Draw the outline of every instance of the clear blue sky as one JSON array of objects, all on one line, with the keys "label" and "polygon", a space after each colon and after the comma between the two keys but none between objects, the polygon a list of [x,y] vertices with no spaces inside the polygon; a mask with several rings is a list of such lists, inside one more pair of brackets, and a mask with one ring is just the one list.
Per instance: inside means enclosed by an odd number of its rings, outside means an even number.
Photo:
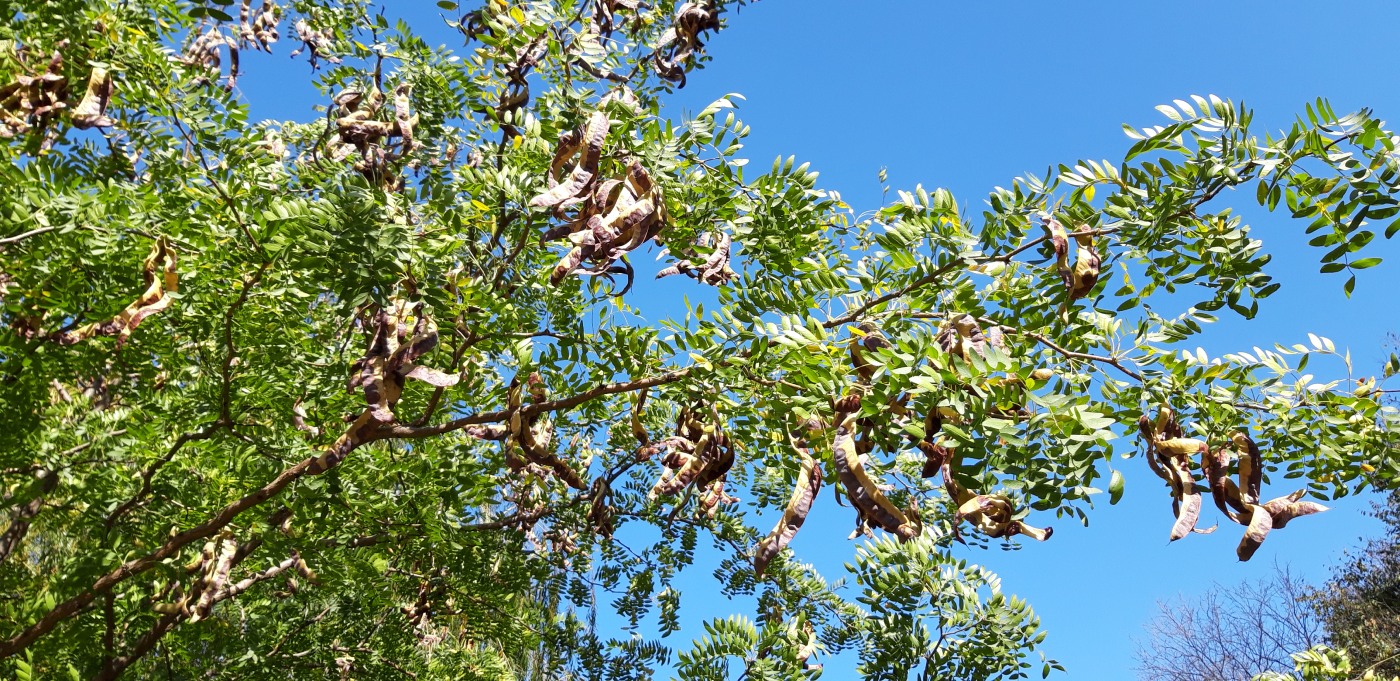
[{"label": "clear blue sky", "polygon": [[[1314,97],[1328,97],[1339,111],[1368,105],[1384,117],[1400,115],[1393,28],[1400,25],[1400,4],[1271,2],[957,3],[914,1],[765,0],[729,17],[730,27],[708,43],[715,60],[671,100],[672,115],[695,111],[726,92],[745,94],[739,114],[754,129],[745,152],[762,169],[775,156],[793,154],[821,172],[821,186],[837,190],[860,212],[880,205],[877,171],[887,166],[892,188],[947,186],[970,209],[976,210],[991,187],[1064,161],[1120,158],[1129,145],[1120,124],[1142,127],[1163,122],[1153,106],[1193,94],[1213,94],[1252,106],[1260,130],[1285,128]],[[1044,650],[1067,666],[1072,680],[1129,680],[1133,642],[1161,598],[1202,593],[1212,578],[1225,583],[1266,577],[1276,560],[1317,582],[1345,549],[1381,526],[1363,515],[1366,499],[1341,499],[1330,512],[1299,521],[1269,538],[1251,563],[1236,563],[1233,550],[1239,534],[1231,529],[1166,545],[1171,513],[1167,492],[1140,459],[1117,462],[1127,479],[1127,495],[1118,506],[1099,505],[1087,529],[1058,518],[1053,539],[1015,551],[961,549],[967,558],[1001,574],[1004,590],[1028,598],[1049,634]],[[1273,257],[1272,272],[1284,285],[1251,323],[1225,316],[1202,342],[1212,355],[1275,342],[1303,343],[1311,331],[1350,349],[1358,370],[1379,369],[1385,333],[1398,329],[1394,291],[1400,279],[1400,249],[1393,243],[1374,244],[1387,263],[1363,274],[1350,301],[1341,294],[1342,278],[1317,275],[1318,251],[1305,247],[1301,224],[1254,209],[1253,195],[1221,198],[1239,208]],[[849,530],[851,510],[820,502],[792,547],[833,579],[842,576],[855,546],[830,539]],[[253,117],[310,118],[311,92],[290,93],[273,70],[252,65],[240,85],[253,105]],[[698,634],[700,617],[748,611],[705,596],[717,588],[704,561],[683,586],[686,629],[669,643],[683,650],[687,634]],[[404,15],[432,41],[459,48],[461,38],[441,26],[437,7],[428,0],[396,0],[387,9]],[[825,659],[828,678],[848,678],[853,659]],[[678,309],[679,300],[638,300],[657,315]],[[1314,366],[1322,380],[1339,367]],[[1288,492],[1286,481],[1276,480],[1270,492]]]}]

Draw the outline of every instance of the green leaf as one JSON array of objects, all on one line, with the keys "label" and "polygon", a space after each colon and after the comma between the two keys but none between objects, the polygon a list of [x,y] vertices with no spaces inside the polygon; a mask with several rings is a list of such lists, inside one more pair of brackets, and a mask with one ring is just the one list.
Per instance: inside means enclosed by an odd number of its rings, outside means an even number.
[{"label": "green leaf", "polygon": [[1124,478],[1120,471],[1113,470],[1108,488],[1110,505],[1117,504],[1121,499],[1124,492]]}]

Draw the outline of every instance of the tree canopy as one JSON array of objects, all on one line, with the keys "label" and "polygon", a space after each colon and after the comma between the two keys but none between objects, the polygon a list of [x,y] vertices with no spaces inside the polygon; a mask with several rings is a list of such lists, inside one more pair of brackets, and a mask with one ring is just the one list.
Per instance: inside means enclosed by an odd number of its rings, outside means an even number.
[{"label": "tree canopy", "polygon": [[[1400,230],[1400,141],[1366,110],[1340,114],[1320,99],[1280,135],[1260,135],[1247,108],[1212,95],[1172,101],[1118,161],[1084,159],[1006,181],[979,209],[939,188],[893,189],[891,204],[855,209],[794,157],[748,166],[736,96],[723,97],[684,121],[662,116],[661,102],[709,59],[704,47],[743,1],[601,0],[442,2],[461,44],[437,48],[363,1],[0,0],[0,298],[0,669],[23,678],[149,676],[232,678],[645,678],[672,668],[681,678],[813,678],[826,656],[852,650],[870,678],[1017,678],[1057,666],[1034,657],[1043,635],[1027,602],[1002,594],[995,574],[951,556],[951,544],[1051,540],[1055,518],[1086,522],[1094,500],[1160,494],[1164,511],[1141,528],[1190,540],[1208,495],[1240,537],[1239,559],[1329,498],[1396,483],[1400,463],[1386,447],[1397,416],[1380,401],[1384,377],[1366,377],[1325,337],[1295,346],[1260,344],[1213,358],[1190,342],[1217,313],[1252,317],[1278,287],[1258,241],[1226,200],[1242,198],[1293,216],[1344,289],[1379,261],[1366,246]],[[324,105],[324,116],[254,122],[236,84],[260,51],[297,57]],[[846,586],[785,548],[813,504],[848,504],[857,537]],[[704,542],[718,552],[714,589],[756,605],[705,623],[698,641],[676,641],[688,611],[677,580],[694,570]],[[1170,490],[1130,490],[1102,464],[1126,452],[1145,459]],[[672,302],[673,316],[649,322],[633,303],[640,291]],[[708,310],[683,298],[699,286],[716,290]],[[1309,362],[1325,362],[1337,380],[1314,380]],[[635,260],[664,248],[659,272]]]},{"label": "tree canopy", "polygon": [[1369,540],[1361,551],[1348,557],[1334,568],[1334,576],[1312,594],[1311,602],[1323,624],[1331,644],[1349,651],[1352,662],[1358,667],[1389,677],[1400,676],[1400,610],[1400,491],[1392,491],[1383,504],[1376,504],[1374,515],[1384,523],[1385,535]]}]

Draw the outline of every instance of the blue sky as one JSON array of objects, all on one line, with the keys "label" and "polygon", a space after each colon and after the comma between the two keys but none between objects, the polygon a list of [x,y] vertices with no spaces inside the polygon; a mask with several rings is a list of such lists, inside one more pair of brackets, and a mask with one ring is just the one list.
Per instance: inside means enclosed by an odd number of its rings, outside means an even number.
[{"label": "blue sky", "polygon": [[[1328,97],[1339,111],[1372,106],[1382,117],[1400,115],[1392,28],[1400,25],[1400,4],[1376,2],[966,3],[907,1],[764,0],[729,17],[729,28],[708,42],[713,61],[670,101],[670,115],[694,112],[727,92],[745,95],[739,114],[753,129],[745,152],[761,170],[776,156],[793,154],[821,172],[820,186],[838,190],[859,213],[880,206],[879,169],[887,167],[892,188],[947,187],[974,212],[991,188],[1019,175],[1079,159],[1120,159],[1130,143],[1120,125],[1147,126],[1163,122],[1153,106],[1193,94],[1213,94],[1252,106],[1259,131],[1283,129],[1316,97]],[[1044,650],[1066,665],[1073,680],[1131,679],[1132,636],[1140,636],[1159,599],[1200,594],[1214,580],[1226,583],[1267,577],[1275,560],[1316,582],[1359,537],[1380,532],[1380,524],[1362,515],[1368,499],[1340,499],[1331,512],[1299,521],[1269,538],[1250,564],[1235,562],[1233,529],[1166,544],[1171,515],[1168,493],[1140,459],[1115,462],[1128,481],[1122,503],[1094,510],[1089,529],[1059,518],[1053,539],[1015,551],[961,549],[964,557],[999,572],[1004,590],[1028,598],[1049,634]],[[1250,323],[1225,314],[1200,343],[1213,355],[1276,342],[1304,344],[1310,331],[1350,349],[1359,371],[1379,370],[1386,332],[1397,330],[1394,297],[1400,253],[1396,243],[1372,244],[1387,263],[1363,273],[1350,301],[1342,295],[1342,277],[1317,275],[1319,251],[1306,247],[1301,224],[1254,209],[1253,192],[1221,199],[1240,209],[1274,259],[1269,267],[1283,287]],[[851,510],[820,502],[792,548],[836,579],[856,547],[829,539],[849,530]],[[253,105],[253,115],[310,119],[310,92],[291,94],[271,70],[245,63],[251,74],[239,84]],[[702,562],[686,590],[686,631],[669,641],[699,631],[699,618],[744,610],[704,596],[715,586]],[[433,41],[457,48],[461,38],[443,27],[431,0],[399,0],[390,5]],[[853,659],[827,659],[827,678],[846,678]],[[678,299],[637,301],[656,314],[679,310]],[[1341,367],[1315,365],[1322,380]],[[1289,492],[1286,481],[1276,480],[1269,492]]]}]

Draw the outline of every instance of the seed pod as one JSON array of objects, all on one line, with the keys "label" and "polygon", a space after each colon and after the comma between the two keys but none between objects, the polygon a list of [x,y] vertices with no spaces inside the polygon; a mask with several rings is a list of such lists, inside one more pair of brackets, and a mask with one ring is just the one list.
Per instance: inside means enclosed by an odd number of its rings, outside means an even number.
[{"label": "seed pod", "polygon": [[214,606],[214,600],[227,581],[237,549],[237,543],[226,536],[218,542],[217,555],[212,563],[206,563],[205,567],[206,571],[199,592],[199,596],[191,611],[189,622],[194,623],[208,616]]},{"label": "seed pod", "polygon": [[684,64],[694,52],[702,48],[703,44],[700,34],[706,30],[719,30],[719,14],[704,3],[694,2],[685,2],[678,7],[672,27],[663,34],[658,48],[653,56],[658,76],[665,80],[676,83],[678,87],[684,87],[686,83],[686,73]]},{"label": "seed pod", "polygon": [[631,412],[630,424],[632,433],[638,441],[640,447],[645,448],[650,442],[649,434],[646,429],[643,423],[643,416],[645,412],[645,402],[648,396],[649,388],[644,388],[638,392],[634,406]]},{"label": "seed pod", "polygon": [[1248,561],[1262,543],[1269,532],[1273,527],[1273,519],[1267,508],[1261,505],[1250,505],[1251,517],[1245,534],[1237,548],[1237,555],[1240,561]]},{"label": "seed pod", "polygon": [[906,515],[889,501],[867,474],[856,449],[853,430],[859,408],[859,393],[848,395],[838,402],[836,416],[837,426],[832,445],[835,468],[851,502],[866,518],[886,531],[897,535],[905,541],[920,535],[921,529],[917,524],[911,523]]},{"label": "seed pod", "polygon": [[722,505],[737,503],[739,499],[726,493],[724,488],[726,482],[722,479],[717,479],[709,485],[700,500],[700,508],[707,518],[714,518]]},{"label": "seed pod", "polygon": [[1246,504],[1258,504],[1262,481],[1262,457],[1260,451],[1254,441],[1242,432],[1235,432],[1231,434],[1232,442],[1240,453],[1239,462],[1239,486],[1242,499]]},{"label": "seed pod", "polygon": [[417,117],[410,114],[410,101],[411,85],[405,82],[395,87],[393,100],[394,102],[395,122],[398,134],[403,138],[403,152],[409,152],[414,147],[413,128]]},{"label": "seed pod", "polygon": [[612,493],[612,489],[605,476],[599,476],[594,482],[592,487],[590,509],[588,515],[588,519],[594,530],[600,535],[606,538],[611,538],[615,529],[613,519],[613,508],[610,503]]},{"label": "seed pod", "polygon": [[[1092,237],[1087,235],[1075,235],[1075,240],[1078,246],[1075,264],[1072,273],[1072,283],[1067,292],[1067,304],[1071,304],[1091,292],[1097,282],[1101,263],[1100,258],[1094,248]],[[1080,224],[1077,230],[1082,231],[1088,227]]]},{"label": "seed pod", "polygon": [[1158,457],[1155,444],[1157,440],[1154,427],[1151,420],[1144,414],[1139,420],[1139,429],[1146,444],[1145,458],[1152,472],[1170,484],[1172,478],[1164,468]]},{"label": "seed pod", "polygon": [[72,113],[72,121],[74,126],[80,129],[89,129],[93,127],[110,127],[116,123],[104,113],[113,91],[113,84],[111,76],[105,68],[94,67],[89,79],[84,97]]},{"label": "seed pod", "polygon": [[1189,438],[1174,438],[1161,440],[1155,443],[1156,449],[1164,455],[1173,458],[1187,458],[1206,449],[1206,443],[1200,440]]},{"label": "seed pod", "polygon": [[1072,269],[1068,260],[1068,235],[1063,225],[1049,214],[1041,217],[1043,227],[1050,241],[1056,261],[1056,267],[1066,291],[1071,290],[1074,282]]},{"label": "seed pod", "polygon": [[[529,205],[536,207],[561,207],[584,200],[587,196],[587,191],[596,176],[603,145],[611,123],[604,111],[595,111],[579,131],[562,136],[551,169],[549,190],[533,198]],[[557,175],[568,161],[581,151],[582,155],[567,181],[557,181]]]},{"label": "seed pod", "polygon": [[1212,453],[1203,453],[1202,466],[1209,484],[1215,504],[1220,511],[1232,520],[1242,525],[1249,525],[1248,506],[1240,499],[1239,490],[1233,484],[1228,476],[1228,450],[1221,448]]},{"label": "seed pod", "polygon": [[934,444],[926,439],[919,441],[916,445],[925,456],[925,461],[920,476],[925,479],[935,477],[943,468],[950,455],[949,450],[941,445]]},{"label": "seed pod", "polygon": [[319,584],[319,577],[315,571],[311,569],[307,563],[299,553],[294,551],[293,553],[294,559],[294,566],[297,572],[303,576],[308,581],[314,584]]},{"label": "seed pod", "polygon": [[1169,535],[1171,541],[1179,540],[1196,529],[1195,527],[1198,521],[1202,503],[1201,495],[1195,493],[1183,495],[1175,505],[1180,505],[1175,509],[1177,518]]},{"label": "seed pod", "polygon": [[1286,496],[1273,499],[1263,504],[1264,508],[1268,511],[1272,518],[1272,528],[1280,529],[1286,526],[1288,522],[1295,518],[1329,510],[1326,506],[1311,501],[1299,501],[1304,494],[1304,490],[1298,490]]},{"label": "seed pod", "polygon": [[116,345],[121,348],[134,329],[146,318],[169,307],[173,300],[165,293],[178,292],[177,255],[164,236],[156,239],[149,254],[143,261],[142,274],[147,287],[137,298],[110,320],[86,324],[73,330],[47,335],[49,339],[61,345],[71,345],[101,335],[117,337]]},{"label": "seed pod", "polygon": [[795,487],[782,516],[768,536],[761,540],[755,550],[754,563],[756,577],[762,577],[767,566],[776,555],[788,545],[802,526],[821,487],[823,474],[819,465],[811,455],[805,438],[794,438],[791,443],[801,458]]},{"label": "seed pod", "polygon": [[[703,234],[696,240],[695,245],[704,248],[712,248],[711,253],[702,261],[697,262],[697,258],[681,259],[671,266],[659,271],[655,278],[659,279],[678,274],[684,274],[712,286],[717,286],[730,282],[736,275],[730,266],[731,237],[727,233],[720,231],[713,237],[708,233]],[[644,236],[645,231],[634,227],[632,233]]]}]

